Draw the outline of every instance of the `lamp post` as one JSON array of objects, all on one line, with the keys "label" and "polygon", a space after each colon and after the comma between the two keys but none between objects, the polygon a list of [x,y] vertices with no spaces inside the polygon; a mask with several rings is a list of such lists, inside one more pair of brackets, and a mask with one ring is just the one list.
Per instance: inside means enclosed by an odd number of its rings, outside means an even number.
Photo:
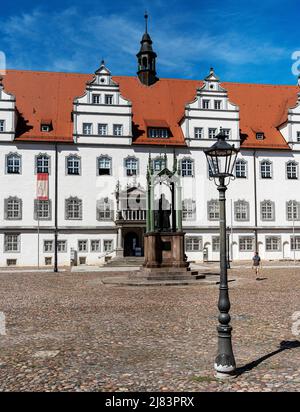
[{"label": "lamp post", "polygon": [[219,192],[220,220],[220,279],[218,309],[220,313],[218,319],[220,324],[217,326],[218,336],[218,351],[214,366],[218,377],[224,377],[232,375],[236,368],[234,356],[232,348],[230,318],[229,312],[230,308],[230,303],[228,289],[227,266],[227,255],[226,251],[227,247],[226,230],[226,202],[225,193],[230,180],[233,176],[233,169],[235,165],[236,158],[239,150],[225,141],[226,137],[221,130],[217,137],[217,142],[210,148],[204,150],[210,170],[210,177],[213,178]]}]

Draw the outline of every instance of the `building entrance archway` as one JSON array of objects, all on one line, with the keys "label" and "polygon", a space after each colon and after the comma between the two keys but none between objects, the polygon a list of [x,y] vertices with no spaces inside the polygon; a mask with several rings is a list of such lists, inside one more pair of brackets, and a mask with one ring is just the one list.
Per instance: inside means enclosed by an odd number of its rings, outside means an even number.
[{"label": "building entrance archway", "polygon": [[124,237],[124,256],[136,256],[136,248],[140,248],[142,247],[139,233],[138,233],[134,231],[129,231],[131,232],[126,233]]}]

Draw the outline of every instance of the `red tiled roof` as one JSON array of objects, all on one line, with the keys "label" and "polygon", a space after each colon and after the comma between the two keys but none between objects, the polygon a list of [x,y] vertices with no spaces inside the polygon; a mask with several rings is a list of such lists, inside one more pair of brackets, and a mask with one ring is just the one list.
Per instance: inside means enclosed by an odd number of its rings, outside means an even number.
[{"label": "red tiled roof", "polygon": [[[84,74],[8,70],[3,82],[6,91],[15,95],[17,108],[20,115],[16,139],[32,141],[45,141],[72,142],[73,125],[71,116],[74,98],[82,95],[85,91],[86,82],[92,79],[92,75]],[[184,137],[179,123],[183,116],[185,105],[196,97],[196,89],[202,85],[202,81],[174,79],[161,79],[155,84],[149,87],[142,85],[136,77],[129,77],[121,76],[112,78],[120,85],[121,94],[132,102],[133,108],[133,126],[134,144],[153,144],[179,146],[185,146]],[[288,108],[296,105],[298,88],[294,86],[279,86],[252,84],[229,83],[223,82],[222,86],[227,89],[230,101],[240,107],[240,127],[243,140],[242,147],[249,148],[260,148],[289,149],[288,145],[277,128],[281,124],[286,121]],[[162,119],[170,128],[172,136],[167,139],[152,139],[147,137],[146,128],[147,119]],[[51,119],[53,128],[50,132],[40,132],[41,119]],[[256,141],[256,132],[264,132],[265,140]]]}]

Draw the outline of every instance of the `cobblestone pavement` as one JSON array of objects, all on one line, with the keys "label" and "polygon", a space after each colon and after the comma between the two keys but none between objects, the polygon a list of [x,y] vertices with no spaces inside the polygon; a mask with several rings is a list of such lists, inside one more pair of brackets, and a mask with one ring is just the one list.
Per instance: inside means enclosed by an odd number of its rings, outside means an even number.
[{"label": "cobblestone pavement", "polygon": [[234,269],[230,271],[230,292],[234,350],[239,373],[237,377],[228,381],[217,380],[214,376],[213,365],[217,342],[216,334],[218,286],[214,285],[159,287],[116,287],[103,285],[100,280],[109,273],[48,273],[0,274],[0,309],[6,316],[6,335],[0,337],[0,390],[7,391],[300,391],[300,338],[292,333],[292,313],[300,311],[300,269],[264,268],[260,275],[262,280],[257,281],[250,269]]}]

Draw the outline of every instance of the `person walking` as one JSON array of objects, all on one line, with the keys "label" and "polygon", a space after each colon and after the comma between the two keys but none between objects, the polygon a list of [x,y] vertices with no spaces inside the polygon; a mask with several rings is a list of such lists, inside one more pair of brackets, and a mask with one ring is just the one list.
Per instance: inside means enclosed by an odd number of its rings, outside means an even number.
[{"label": "person walking", "polygon": [[259,275],[259,271],[261,268],[261,259],[258,253],[259,252],[255,252],[255,254],[252,259],[252,269],[255,269],[256,279],[257,280],[259,280],[258,275]]}]

